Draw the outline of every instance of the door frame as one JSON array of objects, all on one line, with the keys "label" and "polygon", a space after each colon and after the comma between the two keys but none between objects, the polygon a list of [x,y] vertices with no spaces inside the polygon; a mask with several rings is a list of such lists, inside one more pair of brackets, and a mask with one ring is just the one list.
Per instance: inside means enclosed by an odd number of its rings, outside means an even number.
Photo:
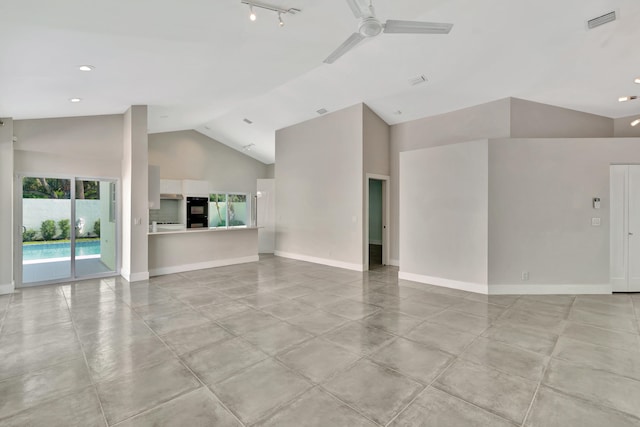
[{"label": "door frame", "polygon": [[363,220],[364,226],[363,244],[364,256],[364,271],[369,271],[369,202],[370,180],[375,180],[382,181],[382,223],[383,227],[382,240],[382,265],[389,265],[389,244],[390,240],[389,236],[390,202],[390,176],[366,173],[365,178],[364,216]]},{"label": "door frame", "polygon": [[[112,277],[120,275],[121,265],[121,210],[119,205],[121,190],[120,179],[115,177],[89,177],[78,175],[69,175],[37,172],[31,173],[21,172],[14,174],[14,204],[13,208],[14,226],[13,244],[14,248],[14,277],[15,289],[69,282],[70,281]],[[60,179],[70,179],[70,185],[70,247],[72,259],[69,278],[28,283],[23,283],[23,255],[22,251],[23,209],[23,190],[22,181],[23,177],[40,177]],[[116,267],[115,271],[84,276],[77,279],[75,269],[75,213],[76,209],[75,186],[77,180],[85,180],[106,181],[115,183],[116,201],[115,217],[116,221],[115,239],[116,257]]]}]

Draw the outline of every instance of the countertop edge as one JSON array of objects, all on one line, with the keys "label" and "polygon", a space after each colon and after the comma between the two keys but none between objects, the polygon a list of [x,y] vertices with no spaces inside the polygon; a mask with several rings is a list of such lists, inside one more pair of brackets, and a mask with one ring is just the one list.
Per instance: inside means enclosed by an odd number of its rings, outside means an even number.
[{"label": "countertop edge", "polygon": [[160,235],[175,234],[196,233],[217,232],[226,232],[254,230],[257,230],[264,227],[231,227],[229,228],[205,228],[189,229],[167,230],[152,232],[147,233],[148,236]]}]

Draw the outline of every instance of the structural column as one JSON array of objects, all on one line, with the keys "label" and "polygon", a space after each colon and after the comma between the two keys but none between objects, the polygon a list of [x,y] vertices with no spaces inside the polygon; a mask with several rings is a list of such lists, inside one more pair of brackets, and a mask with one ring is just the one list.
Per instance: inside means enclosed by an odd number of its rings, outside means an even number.
[{"label": "structural column", "polygon": [[13,163],[13,121],[9,118],[0,118],[0,294],[12,293],[14,289],[13,266],[13,237],[14,233],[13,220],[13,172],[14,168]]},{"label": "structural column", "polygon": [[137,281],[149,279],[148,264],[148,146],[147,121],[147,106],[133,106],[124,114],[124,127],[122,173],[122,254],[121,275],[128,281]]}]

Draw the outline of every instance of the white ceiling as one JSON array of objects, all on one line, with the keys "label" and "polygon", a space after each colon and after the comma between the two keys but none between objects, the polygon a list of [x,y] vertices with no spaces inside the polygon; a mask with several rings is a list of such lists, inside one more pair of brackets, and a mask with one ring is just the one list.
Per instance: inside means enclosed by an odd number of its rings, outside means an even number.
[{"label": "white ceiling", "polygon": [[[258,21],[248,21],[248,8],[237,0],[64,0],[9,0],[0,2],[0,115],[19,119],[123,113],[130,105],[149,104],[149,132],[195,129],[237,149],[249,144],[256,144],[248,154],[266,163],[273,163],[275,130],[315,117],[320,107],[333,111],[364,101],[390,125],[512,96],[617,118],[640,113],[640,102],[617,103],[618,96],[640,94],[640,86],[632,82],[640,73],[640,3],[636,0],[542,0],[527,2],[520,0],[373,0],[379,18],[450,22],[455,25],[449,35],[407,35],[385,34],[365,42],[330,66],[321,62],[357,28],[357,22],[344,0],[263,0],[273,5],[302,9],[300,14],[284,17],[286,25],[280,29],[275,13],[257,10]],[[585,21],[613,10],[618,11],[618,21],[588,32]],[[424,74],[429,82],[412,88],[407,79]],[[91,72],[79,72],[76,66],[89,63],[97,68]],[[83,101],[73,105],[68,99],[80,97]],[[242,122],[245,117],[253,121],[251,125]]]}]

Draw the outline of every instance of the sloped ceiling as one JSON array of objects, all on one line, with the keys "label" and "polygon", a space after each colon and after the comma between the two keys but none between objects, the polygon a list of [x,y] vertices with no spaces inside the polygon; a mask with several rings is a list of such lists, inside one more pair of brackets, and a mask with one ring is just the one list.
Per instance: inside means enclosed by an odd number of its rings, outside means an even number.
[{"label": "sloped ceiling", "polygon": [[[334,111],[364,101],[390,125],[511,96],[617,118],[640,113],[640,102],[618,103],[618,96],[640,94],[640,85],[632,83],[640,74],[640,55],[636,54],[640,33],[640,2],[632,0],[575,0],[526,2],[509,0],[373,0],[379,18],[451,22],[455,26],[449,35],[383,35],[366,41],[332,65],[323,64],[324,58],[357,29],[358,24],[344,0],[268,0],[272,5],[302,9],[300,14],[284,17],[286,25],[280,29],[275,13],[257,10],[257,22],[248,21],[248,8],[237,0],[110,0],[67,0],[63,2],[44,0],[0,1],[0,115],[19,119],[123,113],[130,105],[149,104],[149,132],[194,129],[239,150],[250,144],[255,144],[247,154],[268,164],[274,161],[274,130],[316,117],[318,108]],[[616,10],[619,20],[590,31],[586,27],[586,20]],[[429,82],[416,86],[409,85],[408,79],[424,74]],[[96,66],[91,73],[76,70],[81,63]],[[81,103],[69,103],[71,97],[83,98]]]}]

